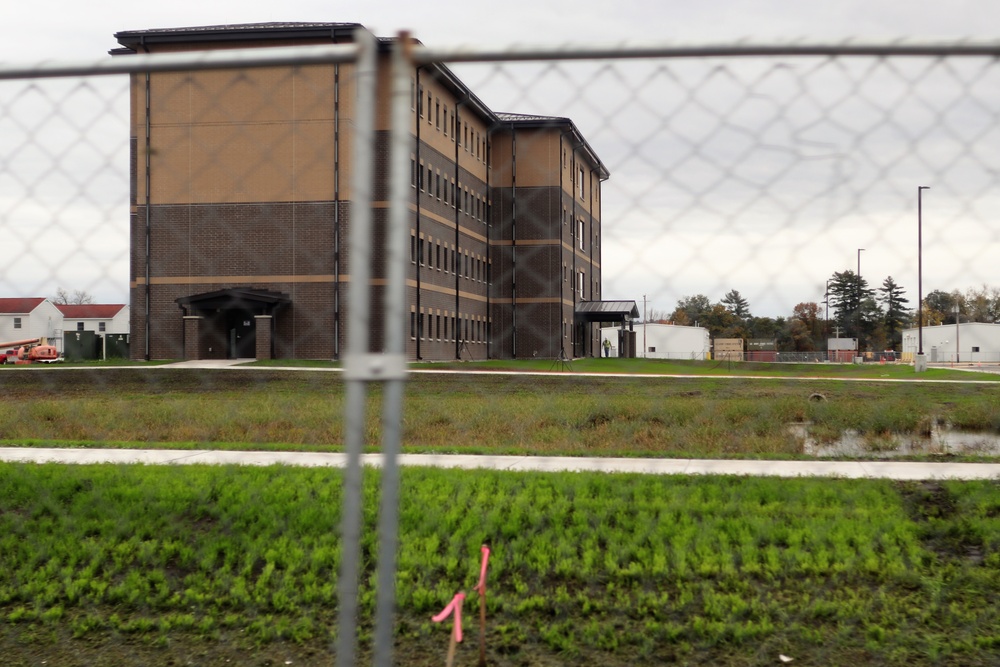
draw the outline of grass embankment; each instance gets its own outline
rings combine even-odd
[[[790,422],[810,422],[811,435],[821,442],[836,439],[846,429],[856,429],[872,440],[873,448],[884,449],[888,433],[928,433],[934,423],[948,422],[957,428],[1000,432],[1000,385],[920,383],[838,382],[827,380],[614,377],[413,374],[408,382],[403,418],[405,451],[414,452],[627,456],[732,457],[800,457],[802,444],[787,431]],[[338,451],[342,447],[344,383],[340,374],[276,370],[68,369],[57,371],[0,373],[0,388],[12,409],[0,411],[0,438],[7,444]],[[379,443],[379,393],[374,388],[369,415],[368,442]],[[809,400],[813,394],[822,394],[826,400]]]
[[[901,484],[882,481],[648,477],[632,475],[515,473],[405,469],[402,478],[396,655],[401,665],[442,665],[449,629],[429,621],[460,589],[469,593],[459,664],[474,664],[478,650],[476,581],[481,543],[491,545],[487,641],[490,665],[772,665],[782,653],[805,665],[994,665],[1000,646],[1000,612],[994,602],[1000,586],[1000,497],[996,483]],[[5,665],[90,666],[94,665],[263,664],[327,665],[335,617],[340,489],[340,472],[316,469],[201,467],[30,466],[6,464],[0,466],[0,650]],[[363,648],[370,649],[377,473],[365,475],[366,513],[361,604]]]
[[[962,371],[947,367],[933,367],[918,375],[909,364],[893,363],[885,364],[781,363],[644,359],[600,358],[581,358],[565,364],[548,360],[498,360],[466,362],[411,363],[410,368],[419,370],[546,372],[598,373],[636,375],[717,376],[769,377],[780,378],[823,378],[925,381],[943,380],[1000,382],[1000,375]],[[281,362],[255,362],[275,365]],[[972,368],[976,364],[964,364]]]

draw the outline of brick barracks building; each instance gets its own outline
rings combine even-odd
[[[351,215],[351,150],[355,89],[353,63],[131,75],[131,326],[133,358],[255,358],[339,359],[343,354],[350,308],[346,296],[352,270],[347,241]],[[428,360],[592,356],[600,353],[598,323],[636,316],[634,302],[601,302],[601,184],[610,174],[570,119],[492,112],[445,66],[414,67],[411,84],[411,132],[410,262],[407,279],[409,358]],[[118,32],[114,55],[351,42],[357,23],[267,23]],[[386,217],[388,114],[377,100],[374,223],[378,239]],[[379,299],[385,258],[377,248],[373,254],[372,294]],[[380,349],[384,323],[376,317],[372,325],[373,349]],[[385,76],[390,40],[380,40],[380,78]]]

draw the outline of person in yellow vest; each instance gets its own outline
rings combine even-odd
[[[610,351],[612,347],[610,339],[606,338],[603,340],[604,355],[607,359],[610,357]]]

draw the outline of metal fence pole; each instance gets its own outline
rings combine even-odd
[[[350,229],[348,266],[351,277],[348,291],[349,315],[345,365],[346,394],[345,405],[345,444],[347,452],[347,464],[344,475],[341,527],[341,568],[338,583],[338,630],[335,650],[337,667],[353,667],[355,660],[361,527],[363,520],[361,455],[364,444],[369,347],[372,217],[374,128],[377,44],[374,35],[360,28],[353,34],[358,50],[356,73],[356,112],[355,133],[352,147],[354,167],[349,218]]]
[[[401,446],[401,426],[405,377],[406,265],[406,248],[408,233],[409,156],[412,146],[410,131],[410,66],[408,57],[409,35],[403,32],[393,48],[391,65],[392,76],[389,205],[386,234],[387,254],[385,300],[385,386],[382,417],[383,443],[382,489],[379,524],[378,584],[374,641],[374,664],[378,667],[391,667],[393,659],[396,554],[398,543],[399,492],[400,478],[398,459]]]

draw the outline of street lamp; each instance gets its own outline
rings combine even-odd
[[[956,363],[960,362],[960,320],[959,316],[960,312],[960,305],[956,302],[954,306],[954,311],[956,319]]]
[[[926,362],[923,351],[922,342],[923,314],[922,283],[922,191],[929,188],[929,186],[918,186],[918,350],[917,357],[915,361],[915,372],[922,372],[926,370]]]

